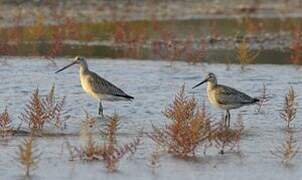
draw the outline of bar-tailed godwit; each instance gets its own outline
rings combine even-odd
[[[80,73],[80,79],[81,85],[85,92],[91,96],[99,101],[99,107],[98,114],[103,116],[103,110],[102,101],[129,101],[135,98],[132,97],[127,94],[122,90],[105,79],[101,77],[95,73],[89,70],[88,65],[84,58],[80,57],[77,56],[72,63],[64,67],[57,71],[55,72],[58,73],[62,71],[75,64],[79,64],[80,68],[79,75]]]
[[[226,110],[225,121],[225,125],[229,127],[230,125],[230,110],[239,108],[243,106],[254,104],[260,100],[256,98],[251,97],[246,94],[235,89],[224,85],[218,84],[217,79],[214,73],[209,73],[205,79],[201,82],[193,87],[193,89],[201,85],[206,82],[207,82],[207,92],[208,98],[211,104],[221,109]]]

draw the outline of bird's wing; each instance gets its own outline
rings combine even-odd
[[[247,104],[254,103],[255,101],[255,99],[242,92],[239,91],[233,88],[221,85],[218,85],[216,88],[215,93],[215,97],[219,104]]]
[[[124,97],[129,99],[133,99],[134,98],[128,95],[122,90],[116,86],[105,79],[101,77],[95,73],[94,74],[92,71],[91,76],[88,77],[88,81],[91,85],[92,91],[96,93],[101,93],[116,96]]]

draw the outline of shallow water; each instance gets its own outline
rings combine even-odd
[[[195,95],[200,103],[205,102],[214,120],[219,120],[222,111],[213,108],[206,99],[206,85],[192,91],[191,87],[200,82],[207,72],[214,72],[217,76],[219,82],[236,88],[256,97],[261,95],[262,83],[266,84],[270,100],[261,113],[256,113],[256,106],[245,107],[231,112],[233,123],[238,113],[242,113],[246,131],[241,143],[241,149],[244,156],[240,157],[233,153],[228,153],[222,156],[215,151],[195,162],[176,160],[168,156],[164,156],[161,161],[161,166],[153,176],[147,164],[150,153],[154,146],[146,137],[136,156],[121,162],[119,172],[113,175],[107,174],[101,163],[84,163],[80,161],[68,162],[68,152],[61,152],[64,138],[40,138],[38,143],[43,152],[41,163],[33,179],[83,179],[94,179],[98,177],[105,177],[111,179],[139,179],[143,177],[147,179],[166,179],[170,178],[181,179],[185,178],[192,179],[260,179],[282,179],[286,178],[299,179],[301,175],[301,165],[302,159],[299,153],[294,161],[295,166],[291,168],[283,168],[275,158],[269,152],[273,147],[273,145],[282,143],[285,132],[283,128],[284,124],[279,116],[279,111],[282,107],[283,100],[289,86],[293,86],[298,95],[302,86],[302,74],[295,66],[287,65],[249,65],[246,72],[241,72],[239,65],[231,65],[230,70],[226,70],[226,64],[207,64],[191,65],[181,62],[146,61],[117,60],[103,59],[88,59],[89,68],[116,85],[135,98],[134,102],[103,102],[104,112],[107,116],[116,111],[121,117],[121,127],[120,131],[123,139],[134,137],[138,130],[142,128],[146,131],[151,131],[151,123],[158,126],[167,122],[162,112],[169,104],[182,85],[186,84],[186,92],[191,95]],[[75,66],[58,74],[53,73],[71,61],[64,59],[57,59],[57,66],[53,66],[37,58],[12,58],[7,61],[9,65],[1,65],[0,78],[0,85],[1,109],[7,106],[13,117],[13,124],[19,124],[18,118],[33,90],[38,86],[42,94],[46,94],[52,85],[55,84],[57,95],[67,97],[66,109],[71,117],[68,122],[68,128],[77,131],[80,123],[85,117],[84,109],[93,115],[97,114],[98,103],[82,91],[79,80],[78,68]],[[0,152],[5,156],[0,163],[0,172],[4,177],[17,179],[22,172],[16,168],[17,162],[11,162],[6,165],[16,150],[16,145],[20,142],[20,138],[16,137],[6,145],[1,145]],[[300,145],[302,124],[299,120],[302,114],[300,107],[294,124],[295,136]],[[77,137],[70,137],[71,143],[77,143]],[[302,97],[298,96],[297,101],[301,102]],[[57,172],[64,169],[61,174]],[[138,176],[138,170],[142,176]]]

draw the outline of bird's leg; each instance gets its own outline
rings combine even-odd
[[[228,116],[227,120],[228,118],[227,123],[227,127],[230,127],[230,118],[231,116],[229,110],[227,110],[227,118]]]
[[[224,124],[226,128],[227,124],[228,115],[227,111],[226,111],[224,119]]]
[[[103,113],[103,109],[102,102],[100,100],[99,107],[98,114],[102,116],[103,117],[104,117]]]

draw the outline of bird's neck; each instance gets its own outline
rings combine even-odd
[[[217,86],[217,82],[213,82],[209,81],[207,83],[207,89],[210,90],[216,87]]]
[[[83,74],[88,72],[89,71],[88,66],[87,64],[81,64],[80,67],[80,74]]]

